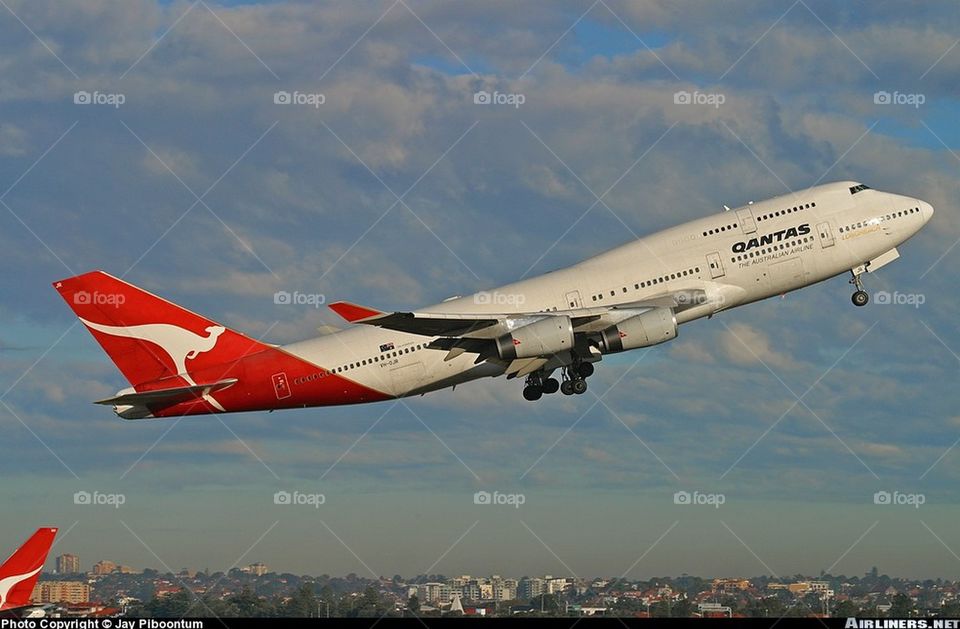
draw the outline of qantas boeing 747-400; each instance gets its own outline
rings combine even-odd
[[[525,378],[524,397],[531,401],[551,393],[582,394],[596,363],[605,355],[654,345],[676,338],[679,325],[742,305],[796,290],[844,273],[850,273],[855,306],[868,304],[861,277],[899,258],[898,246],[916,234],[933,216],[933,206],[917,198],[879,191],[849,180],[816,186],[801,192],[754,203],[672,227],[618,247],[567,268],[409,312],[386,312],[346,302],[331,303],[330,308],[354,326],[342,331],[282,346],[262,343],[98,270],[53,284],[132,386],[98,403],[111,405],[121,418],[134,419],[373,402],[435,391],[484,377]]]

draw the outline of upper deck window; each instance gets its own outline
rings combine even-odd
[[[849,190],[852,195],[857,193],[861,191],[870,189],[870,187],[864,184],[857,184],[857,185],[850,187]]]

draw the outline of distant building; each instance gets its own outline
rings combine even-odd
[[[268,567],[263,562],[259,562],[248,565],[247,567],[241,569],[241,571],[259,577],[264,575],[268,573],[269,571]]]
[[[117,568],[117,564],[111,561],[107,560],[101,560],[94,564],[92,571],[92,574],[97,575],[103,575],[108,574],[114,572]]]
[[[77,555],[64,553],[56,558],[56,572],[59,574],[76,574],[81,572],[80,567],[80,561]]]
[[[422,602],[434,605],[445,602],[450,602],[442,600],[442,595],[450,591],[450,586],[443,583],[435,582],[431,582],[418,585],[418,599]]]
[[[493,599],[497,601],[504,601],[516,599],[518,591],[518,581],[515,579],[511,579],[497,579],[493,581]]]
[[[728,606],[721,605],[720,603],[708,602],[704,602],[699,604],[698,605],[698,611],[702,617],[707,618],[732,617],[732,609]]]
[[[460,587],[461,597],[466,600],[477,601],[481,599],[481,594],[479,585],[477,579],[471,579],[465,583]]]
[[[161,598],[182,591],[181,587],[165,581],[161,582],[154,583],[154,597]]]
[[[90,587],[87,583],[79,581],[38,581],[35,585],[31,598],[34,603],[81,603],[88,602],[90,598]]]
[[[561,593],[573,585],[572,580],[567,578],[548,578],[546,580],[546,593],[552,594]]]
[[[519,586],[518,598],[525,600],[529,600],[537,597],[545,593],[545,583],[544,579],[533,577],[535,578],[525,578],[520,581]]]
[[[726,592],[741,591],[750,589],[751,585],[750,580],[739,578],[717,578],[713,580],[712,585],[713,590],[720,592]]]

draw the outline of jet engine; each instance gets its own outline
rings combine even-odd
[[[547,316],[517,328],[511,332],[496,339],[497,350],[501,359],[508,360],[545,356],[571,350],[574,345],[574,336],[572,323],[570,317],[565,315]]]
[[[600,336],[600,348],[605,353],[613,353],[638,348],[650,346],[670,340],[676,337],[678,328],[675,315],[671,308],[660,307],[649,310],[643,313],[626,319],[601,331]]]

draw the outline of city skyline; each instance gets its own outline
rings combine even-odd
[[[448,614],[499,616],[522,614],[561,616],[565,615],[662,616],[836,616],[952,616],[960,611],[960,583],[941,580],[910,581],[880,574],[876,567],[861,577],[837,575],[804,576],[776,579],[765,576],[712,578],[689,575],[641,580],[596,578],[584,579],[556,575],[526,576],[421,575],[414,579],[393,578],[367,579],[353,574],[345,577],[282,575],[265,571],[266,565],[254,564],[227,574],[181,572],[177,574],[135,573],[98,575],[87,580],[42,580],[34,590],[34,602],[55,604],[71,615],[112,613],[171,616],[205,615],[224,616],[249,615],[314,616],[322,606],[326,615],[371,616],[443,615]]]
[[[622,575],[580,575],[525,572],[506,576],[502,571],[485,574],[476,574],[455,571],[450,573],[423,573],[414,575],[384,574],[374,578],[382,580],[395,580],[399,577],[409,582],[425,578],[437,577],[448,581],[458,579],[511,579],[515,580],[531,578],[589,582],[603,581],[607,583],[640,581],[662,579],[674,579],[692,576],[716,581],[735,580],[768,579],[776,581],[786,581],[802,577],[811,580],[826,578],[837,579],[855,578],[856,574],[830,574],[822,572],[818,575],[799,573],[781,576],[760,573],[715,575],[665,574],[646,577],[626,577]],[[216,570],[209,567],[183,566],[176,570],[168,571],[151,566],[132,566],[109,559],[101,558],[91,564],[90,569],[73,572],[46,569],[46,563],[42,575],[51,576],[62,574],[84,574],[89,577],[102,576],[109,574],[142,574],[148,571],[164,574],[184,575],[211,574],[236,570],[256,576],[287,574],[310,577],[326,576],[340,578],[357,573],[333,574],[326,572],[294,573],[278,570],[260,560],[243,565],[232,566],[227,570]],[[885,576],[896,579],[925,581],[930,580],[943,580],[943,577],[910,577],[887,573],[875,565],[862,574],[869,576]],[[62,558],[67,557],[79,563],[79,555],[64,552],[51,560],[58,567]]]

